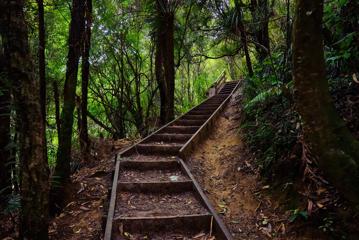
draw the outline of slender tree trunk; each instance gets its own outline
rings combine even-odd
[[[235,31],[240,38],[245,55],[247,68],[249,76],[252,77],[254,74],[251,60],[248,45],[247,36],[246,31],[244,25],[242,21],[242,11],[239,3],[238,0],[235,0],[235,6],[237,14],[237,25]]]
[[[168,10],[169,9],[168,2],[163,0],[156,0],[157,18],[158,22],[156,44],[155,68],[156,76],[160,91],[160,100],[161,104],[160,111],[160,116],[161,124],[164,124],[170,121],[174,118],[174,95],[175,81],[174,58],[174,13]]]
[[[303,121],[303,129],[306,143],[311,151],[317,158],[318,165],[331,182],[341,191],[344,196],[355,204],[359,204],[359,142],[355,140],[336,111],[329,92],[328,82],[326,78],[323,43],[322,28],[323,6],[323,0],[298,0],[296,7],[296,18],[294,26],[293,59],[294,68],[293,72],[296,94],[296,102],[298,109]]]
[[[38,21],[39,27],[38,31],[39,37],[39,46],[38,50],[39,66],[40,91],[41,109],[44,123],[45,121],[46,123],[46,73],[45,52],[45,30],[44,15],[44,11],[43,0],[37,0],[38,8]]]
[[[235,58],[236,57],[231,56],[227,57],[227,63],[228,61],[230,75],[232,80],[236,80],[237,78],[237,73],[235,63]]]
[[[258,59],[261,63],[270,53],[270,46],[269,29],[268,24],[269,26],[269,12],[270,8],[269,7],[268,0],[251,0],[251,6],[250,8],[254,25],[255,27],[254,33],[254,37],[255,39],[258,44],[256,44],[256,50],[258,54]]]
[[[39,95],[40,91],[39,81],[35,80],[34,68],[28,42],[28,35],[24,11],[24,0],[13,0],[2,3],[1,10],[7,14],[7,32],[2,39],[6,47],[5,54],[7,61],[9,62],[8,75],[13,87],[15,102],[15,106],[18,119],[20,133],[19,137],[20,141],[21,185],[21,216],[20,239],[48,239],[48,209],[49,177],[48,165],[43,153],[45,144],[44,139],[44,126]]]
[[[286,64],[288,61],[288,54],[291,46],[292,38],[291,40],[292,31],[292,27],[290,19],[291,18],[290,13],[290,0],[287,0],[286,3],[286,9],[287,13],[286,20],[286,50],[285,54],[286,58],[285,57]]]
[[[251,60],[248,45],[247,38],[243,24],[241,22],[241,24],[240,28],[242,29],[240,35],[241,40],[243,48],[245,55],[247,68],[249,76],[252,77],[254,74]]]
[[[81,119],[80,140],[80,145],[82,156],[86,161],[88,157],[90,143],[88,133],[87,109],[88,101],[88,88],[90,69],[89,56],[90,50],[91,36],[92,14],[92,0],[86,0],[85,3],[86,4],[85,9],[86,9],[85,14],[85,22],[86,20],[85,30],[84,49],[82,59],[82,84],[81,88],[82,92],[81,105]]]
[[[60,115],[60,99],[58,83],[57,83],[55,79],[53,82],[53,92],[54,96],[55,110],[55,117],[57,129],[58,135],[58,139],[60,135],[61,124]]]
[[[10,89],[10,79],[7,78],[7,73],[5,68],[6,64],[4,54],[0,53],[0,89],[0,191],[2,192],[1,196],[5,196],[11,192],[11,174],[9,165],[11,153],[9,148],[11,143],[10,130],[10,113],[11,109],[10,106],[11,102]],[[0,200],[4,201],[5,200],[0,197]],[[3,48],[0,51],[3,52]],[[3,22],[0,23],[3,24]],[[3,35],[3,33],[0,34]]]
[[[84,1],[80,0],[73,0],[72,3],[71,18],[68,43],[69,47],[66,69],[66,76],[64,88],[64,92],[63,105],[61,117],[61,124],[59,140],[59,145],[57,155],[57,164],[55,170],[55,176],[58,183],[52,187],[51,198],[52,210],[60,209],[64,206],[65,188],[66,184],[70,182],[70,173],[71,151],[72,147],[71,145],[74,116],[75,101],[77,80],[79,61],[82,51],[82,39],[84,32]]]
[[[186,68],[187,72],[187,97],[190,103],[191,102],[193,101],[191,91],[191,77],[190,73],[191,75],[190,68],[190,62],[188,59],[186,66],[187,64]]]
[[[119,110],[120,116],[118,116],[119,120],[117,121],[119,122],[117,130],[117,137],[120,139],[125,137],[125,131],[126,133],[125,126],[124,116],[125,114],[125,109],[124,105],[125,99],[125,85],[126,79],[124,71],[125,71],[124,54],[122,54],[121,53],[120,59],[121,71],[121,75],[120,94],[120,101]],[[125,49],[125,43],[124,45],[125,38],[125,34],[121,30],[120,37],[121,35],[120,43],[121,47],[121,51],[124,53]]]
[[[290,8],[291,4],[290,0],[286,0],[286,10],[287,14],[286,19],[286,44],[284,52],[284,58],[283,56],[284,62],[284,66],[280,69],[282,69],[281,73],[284,83],[289,83],[292,79],[292,75],[290,71],[291,67],[291,60],[290,51],[292,44],[292,31],[291,14],[291,10]]]
[[[46,74],[45,51],[46,44],[45,39],[45,32],[44,13],[44,9],[43,0],[37,0],[38,8],[38,21],[39,27],[38,25],[39,31],[38,29],[39,39],[38,55],[39,65],[39,69],[40,91],[40,100],[42,117],[44,129],[43,130],[44,142],[47,143],[46,138]],[[44,149],[44,158],[47,159],[47,144],[45,144]]]

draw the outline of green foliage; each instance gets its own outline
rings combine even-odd
[[[277,87],[273,87],[261,93],[260,93],[252,99],[245,104],[244,109],[247,111],[249,111],[253,109],[256,105],[267,102],[271,98],[278,96],[279,96],[283,93],[282,92],[281,88]]]
[[[283,159],[288,158],[298,139],[299,133],[300,121],[294,109],[294,105],[292,97],[293,91],[293,84],[288,77],[287,68],[284,63],[283,55],[279,51],[274,53],[261,63],[254,66],[255,75],[251,78],[246,78],[244,93],[244,110],[245,116],[242,127],[248,147],[256,154],[257,163],[261,170],[263,175],[270,178],[275,175],[280,161]]]
[[[299,139],[301,128],[301,122],[295,110],[293,100],[294,96],[290,70],[291,66],[291,49],[286,47],[286,33],[285,22],[274,22],[270,23],[271,46],[272,50],[270,56],[262,62],[254,64],[254,77],[246,79],[244,93],[244,108],[245,116],[243,128],[248,145],[256,155],[259,165],[266,176],[272,174],[277,164],[291,155]],[[325,2],[324,11],[324,25],[325,55],[327,63],[330,91],[334,95],[343,90],[353,91],[351,75],[358,72],[359,47],[358,42],[359,19],[356,13],[359,9],[359,3],[354,0],[343,0],[339,1],[331,0]],[[278,3],[272,11],[286,15],[286,6]],[[338,105],[338,109],[343,113],[344,106]],[[357,126],[350,122],[349,126]]]
[[[263,174],[269,177],[273,174],[274,168],[280,159],[289,155],[298,139],[298,118],[293,110],[293,106],[290,100],[286,99],[283,95],[266,95],[265,92],[260,94],[248,103],[245,109],[245,119],[242,128],[244,131],[247,145],[256,155],[258,164],[261,169]],[[269,96],[262,99],[258,96]]]
[[[296,209],[290,211],[291,213],[291,214],[288,220],[292,223],[298,219],[299,218],[303,218],[301,219],[307,220],[308,218],[308,212],[304,210]]]
[[[342,0],[338,1],[330,0],[332,1],[327,1],[324,7],[324,16],[325,30],[324,32],[326,48],[326,59],[329,71],[334,76],[338,76],[340,71],[341,75],[346,73],[350,74],[358,71],[359,55],[359,47],[358,43],[359,35],[358,31],[359,29],[359,17],[357,13],[359,9],[359,5],[358,1],[352,0]]]

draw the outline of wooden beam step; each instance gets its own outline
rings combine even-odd
[[[168,133],[164,133],[162,134],[156,134],[150,137],[149,140],[150,141],[155,141],[172,142],[178,142],[182,143],[187,141],[187,140],[191,138],[192,134],[182,134]],[[179,122],[179,125],[186,125],[182,123],[184,122]],[[175,122],[176,126],[179,120]],[[203,124],[203,121],[202,122]]]
[[[165,144],[147,143],[140,144],[136,145],[136,149],[138,153],[143,154],[156,154],[173,155],[177,155],[179,150],[181,149],[182,145],[178,144]]]
[[[179,167],[180,166],[177,160],[176,159],[170,160],[155,160],[157,161],[142,159],[144,160],[135,160],[137,161],[129,160],[122,160],[120,164],[121,168],[132,169],[144,170],[159,169],[164,169],[162,170],[169,169],[175,169]]]
[[[202,115],[211,114],[215,111],[213,110],[200,110],[194,109],[190,111],[189,114],[194,115]]]
[[[208,110],[209,111],[213,111],[217,109],[218,107],[219,106],[214,107],[208,106],[199,106],[193,110],[198,111],[204,111],[202,110],[207,111]]]
[[[114,218],[113,236],[119,236],[120,232],[120,228],[124,232],[128,232],[133,234],[138,233],[151,235],[151,233],[159,233],[165,231],[171,232],[182,231],[196,232],[203,231],[208,233],[210,229],[212,215],[208,214],[195,214],[191,215],[175,215],[144,217],[133,217],[119,216]]]
[[[180,119],[176,121],[172,124],[174,125],[179,126],[200,126],[206,121],[202,120],[192,120]]]
[[[179,193],[187,191],[192,191],[193,189],[193,182],[190,180],[187,180],[183,181],[177,181],[155,182],[118,182],[118,190],[123,191],[136,192],[149,193]]]
[[[199,126],[169,126],[161,130],[161,133],[169,133],[186,134],[192,134],[196,132],[199,128]]]
[[[192,115],[189,113],[185,115],[180,119],[196,120],[199,119],[203,120],[207,120],[210,116],[211,115]]]

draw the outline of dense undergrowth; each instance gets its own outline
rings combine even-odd
[[[292,210],[293,219],[307,219],[311,215],[308,223],[314,223],[320,231],[329,232],[334,239],[356,239],[358,232],[353,227],[356,215],[355,210],[350,208],[333,187],[327,182],[315,164],[303,156],[303,147],[301,120],[297,112],[294,99],[295,95],[290,69],[290,61],[287,65],[282,53],[284,48],[276,48],[268,59],[255,65],[255,77],[245,79],[243,107],[244,114],[242,128],[249,151],[254,155],[259,169],[264,179],[273,186],[273,194],[278,195],[287,210]],[[327,69],[327,76],[330,92],[337,110],[354,136],[359,140],[359,100],[358,63],[359,46],[358,41],[358,15],[348,14],[349,10],[358,9],[358,4],[353,1],[330,1],[326,3],[324,16],[325,22],[324,28],[325,36],[325,53]],[[313,171],[320,176],[315,179],[308,179],[308,172]],[[322,189],[326,189],[324,194],[318,194]],[[316,209],[312,215],[313,203]],[[288,184],[293,187],[287,189]]]
[[[246,78],[244,86],[244,118],[242,127],[246,136],[246,140],[251,151],[255,153],[257,161],[263,175],[269,178],[273,177],[276,171],[275,166],[279,167],[282,159],[300,158],[300,150],[298,154],[297,145],[301,143],[301,122],[294,103],[295,96],[292,79],[291,52],[283,42],[272,46],[272,53],[264,61],[255,63],[254,68],[254,76]],[[341,1],[327,1],[324,7],[324,24],[323,28],[325,45],[325,56],[327,68],[327,76],[330,92],[337,110],[353,134],[358,138],[359,126],[358,118],[359,114],[358,108],[359,78],[358,70],[359,48],[359,34],[358,15],[353,13],[359,9],[359,5],[356,1],[345,0]]]
[[[287,84],[276,82],[274,77],[262,72],[257,72],[257,77],[246,80],[243,105],[244,114],[242,128],[248,149],[254,156],[258,167],[264,180],[272,186],[272,193],[283,205],[284,209],[292,212],[291,218],[302,223],[315,226],[320,232],[333,234],[334,239],[355,239],[358,235],[354,222],[356,218],[355,209],[352,209],[325,178],[313,162],[308,163],[303,154],[303,147],[301,121],[294,103],[294,92],[291,81]],[[329,75],[330,91],[337,110],[352,133],[359,139],[359,85],[356,81],[356,75],[349,74]],[[317,176],[312,180],[313,175],[308,176],[308,166]],[[313,201],[315,210],[311,213]]]

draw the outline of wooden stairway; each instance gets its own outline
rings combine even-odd
[[[213,236],[217,239],[232,239],[231,235],[211,205],[186,165],[184,161],[198,144],[209,132],[216,118],[229,100],[231,96],[238,86],[238,81],[223,83],[217,94],[209,98],[182,116],[169,123],[131,147],[120,153],[116,157],[116,163],[104,239],[190,239],[196,236]]]

